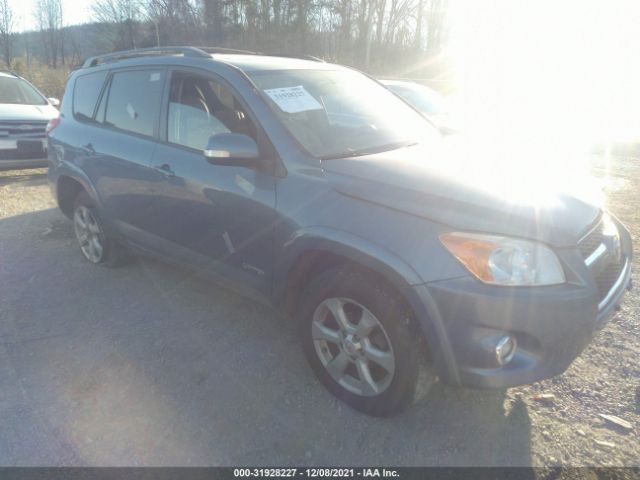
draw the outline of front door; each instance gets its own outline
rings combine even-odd
[[[215,270],[229,280],[268,294],[273,263],[273,231],[275,215],[275,178],[270,167],[274,159],[273,149],[262,134],[235,92],[223,81],[205,74],[176,71],[171,74],[170,86],[166,96],[166,141],[159,144],[154,153],[152,164],[162,181],[156,184],[154,194],[157,214],[156,233],[162,240],[168,254],[189,262],[204,270]],[[202,154],[209,138],[212,134],[229,132],[249,135],[258,143],[261,157],[257,166],[223,166],[210,164]]]

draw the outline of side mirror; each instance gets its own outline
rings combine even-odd
[[[56,98],[52,97],[51,97],[47,99],[51,105],[55,107],[59,107],[60,103],[60,100]]]
[[[255,141],[250,137],[244,134],[226,133],[211,135],[204,151],[204,155],[208,162],[215,165],[246,166],[253,165],[259,157],[258,147]]]

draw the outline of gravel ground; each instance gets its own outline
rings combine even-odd
[[[553,379],[505,391],[477,391],[437,386],[426,401],[394,419],[371,419],[340,404],[315,381],[298,348],[294,329],[271,310],[165,264],[143,260],[120,269],[97,268],[83,261],[73,239],[72,225],[54,208],[42,170],[0,173],[0,419],[0,465],[217,465],[242,464],[516,466],[527,465],[640,466],[640,344],[639,289],[627,294],[623,307],[565,374]],[[626,223],[635,239],[636,259],[640,253],[640,158],[617,158],[606,168],[597,161],[593,170],[606,189],[610,209]],[[598,415],[611,414],[630,422],[631,429],[618,428]],[[554,394],[554,400],[536,401],[535,394]]]

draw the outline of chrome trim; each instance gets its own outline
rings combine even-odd
[[[617,293],[622,284],[625,280],[627,276],[630,266],[630,262],[627,258],[623,267],[620,275],[605,297],[599,302],[598,307],[598,311],[602,310]]]
[[[505,335],[500,338],[496,344],[495,349],[496,360],[500,365],[504,365],[510,362],[515,354],[517,347],[517,342],[516,338],[509,335]],[[510,342],[511,344],[511,348],[504,357],[501,355],[502,351]]]
[[[230,158],[231,156],[230,152],[226,150],[217,150],[208,149],[204,150],[204,156],[208,158],[214,158],[212,159],[221,158]]]
[[[604,254],[607,250],[606,244],[602,243],[585,259],[585,264],[589,267]]]
[[[603,220],[603,215],[601,214],[598,221],[593,226],[593,227],[588,230],[578,241],[578,245],[579,244],[595,231],[601,224]]]

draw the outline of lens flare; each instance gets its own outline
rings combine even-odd
[[[473,0],[451,0],[449,16],[451,27],[449,54],[455,66],[457,83],[451,104],[458,123],[462,126],[468,151],[473,152],[476,160],[497,168],[487,167],[494,174],[505,166],[525,174],[529,185],[570,184],[581,195],[592,196],[592,186],[585,179],[596,160],[591,155],[594,150],[604,149],[613,142],[640,141],[640,37],[637,27],[640,23],[640,2],[632,0],[568,0],[559,2],[554,0],[523,1],[503,0],[480,2]]]

